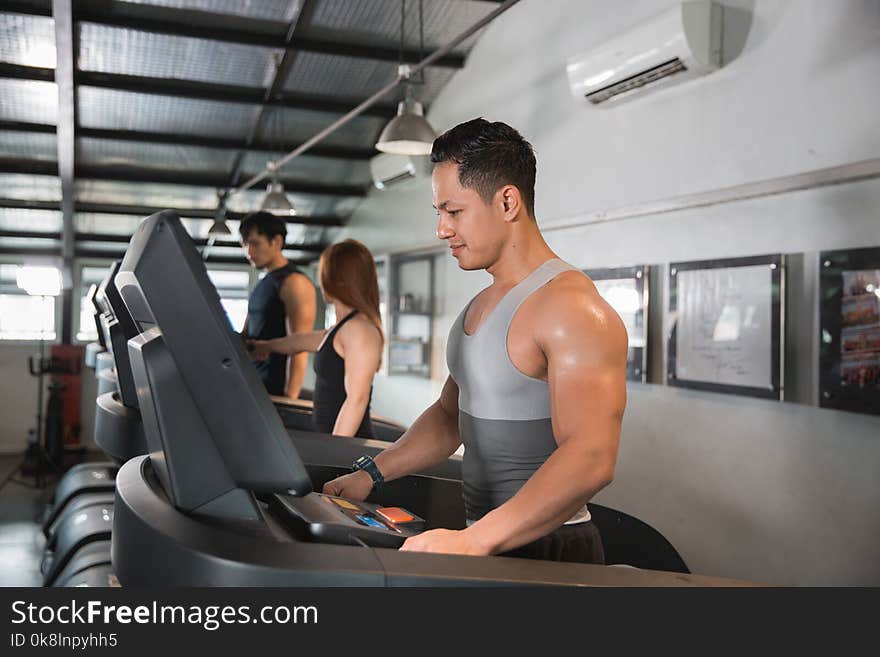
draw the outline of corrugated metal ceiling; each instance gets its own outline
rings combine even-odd
[[[136,229],[143,217],[132,215],[119,215],[99,213],[75,213],[75,231],[82,233],[92,233],[112,235],[131,235]],[[291,245],[319,243],[325,240],[336,228],[289,224],[286,243]],[[34,215],[29,219],[30,223],[26,223],[15,211],[8,211],[12,219],[7,222],[11,226],[10,230],[42,230],[51,231],[60,230],[60,214],[55,212],[54,223],[50,213],[40,216]],[[194,219],[183,217],[182,221],[193,238],[207,238],[213,219]],[[230,235],[223,238],[224,241],[237,241],[239,221],[228,219],[227,224],[231,231]],[[5,216],[0,209],[0,228],[4,228]]]
[[[136,4],[144,4],[225,14],[237,15],[263,19],[290,22],[298,13],[302,2],[287,0],[126,0]]]
[[[342,183],[348,185],[359,185],[365,187],[370,184],[369,163],[365,161],[321,158],[305,155],[292,160],[282,167],[281,172],[282,177],[327,184]],[[279,159],[283,154],[279,152],[252,151],[248,153],[244,158],[242,166],[245,176],[249,177],[261,171],[270,161]]]
[[[0,208],[0,230],[13,231],[27,231],[60,232],[62,220],[60,212],[48,210],[22,209]]]
[[[81,138],[77,140],[77,161],[84,165],[112,166],[116,165],[186,171],[215,171],[222,174],[231,170],[236,151],[211,148],[102,139]]]
[[[81,87],[78,91],[78,120],[83,127],[170,133],[206,136],[245,138],[256,110],[255,106],[242,104],[184,98],[89,87]]]
[[[143,183],[78,179],[76,183],[76,200],[87,202],[154,206],[172,208],[189,208],[212,209],[218,204],[215,190],[209,188],[184,185],[157,183]]]
[[[18,158],[43,160],[53,162],[57,161],[57,149],[56,136],[51,133],[39,133],[0,131],[0,158]],[[4,195],[0,189],[0,196]]]
[[[286,141],[300,142],[306,140],[338,119],[339,115],[326,112],[282,108],[274,110],[267,119],[262,132],[264,142],[270,145],[279,141],[279,135]],[[340,128],[320,143],[324,144],[342,146],[373,147],[375,139],[387,120],[377,117],[360,115]]]
[[[34,80],[6,79],[0,79],[0,120],[18,121],[48,124],[55,124],[57,120],[58,98],[57,86],[53,83]]]
[[[38,201],[61,201],[61,191],[60,180],[54,176],[48,176],[12,173],[0,173],[0,190],[3,198]]]
[[[171,79],[183,79],[222,84],[261,87],[268,83],[274,70],[272,55],[278,51],[269,48],[178,36],[173,36],[87,23],[80,23],[79,66],[80,70]]]
[[[51,17],[8,14],[0,14],[0,61],[28,66],[46,68],[56,68],[56,55],[54,21]]]
[[[387,47],[397,47],[400,39],[400,0],[322,0],[318,4],[307,33],[314,36],[338,37],[343,35],[366,44],[378,44]],[[435,50],[450,42],[465,30],[497,8],[497,3],[490,2],[453,0],[425,0],[423,6],[425,51]],[[406,4],[405,29],[405,43],[410,49],[419,45],[418,0],[408,0]],[[468,52],[477,34],[459,47],[458,52]]]
[[[126,134],[76,137],[76,166],[160,169],[164,171],[213,172],[222,181],[231,173],[261,111],[259,91],[270,85],[283,50],[208,38],[162,34],[151,30],[105,24],[93,13],[101,10],[101,3],[91,3],[92,21],[76,23],[77,68],[85,73],[112,74],[176,81],[183,94],[206,98],[178,97],[166,86],[136,92],[99,86],[113,82],[78,79],[76,116],[78,127],[95,131],[118,131]],[[0,133],[0,160],[15,161],[56,162],[56,136],[48,127],[58,122],[58,91],[41,70],[56,65],[54,20],[50,17],[6,12],[0,6],[0,62],[24,68],[0,79],[0,120],[9,123]],[[283,84],[284,92],[319,102],[324,97],[359,103],[397,75],[394,60],[295,50],[292,65]],[[396,0],[316,0],[296,29],[306,38],[339,45],[342,52],[352,44],[396,51],[399,41],[400,3]],[[79,202],[165,207],[212,209],[217,206],[217,189],[187,185],[77,179],[74,198]],[[291,144],[303,142],[336,120],[341,112],[331,105],[332,112],[288,107],[268,111],[253,142],[263,149],[243,152],[241,174],[250,178]],[[126,0],[130,3],[250,18],[285,25],[297,18],[303,3],[296,0]],[[498,3],[474,0],[429,0],[424,2],[425,55],[441,46],[496,8]],[[369,163],[361,157],[325,156],[299,156],[284,167],[282,176],[315,184],[369,187]],[[58,177],[0,173],[0,198],[59,202],[61,195]],[[361,115],[323,141],[324,146],[369,151],[388,118]],[[347,218],[362,200],[356,197],[290,193],[299,215]],[[60,212],[5,209],[0,210],[0,230],[60,230]],[[129,234],[140,220],[138,216],[76,213],[76,231],[112,235]],[[455,73],[455,68],[435,67],[426,70],[424,85],[416,85],[416,97],[427,105],[433,101]],[[308,243],[333,238],[337,228],[301,225],[291,231],[288,241]],[[418,51],[418,0],[407,0],[405,48]],[[231,211],[253,211],[263,194],[263,182],[256,189],[229,198]],[[225,92],[223,85],[255,89],[254,104],[213,99]],[[199,145],[165,143],[137,133],[154,133],[223,141]],[[187,223],[195,236],[205,235],[212,221],[198,218]],[[464,55],[475,40],[475,36],[457,50]],[[384,102],[392,104],[401,94],[392,92]],[[23,2],[18,11],[29,11]]]
[[[288,192],[288,196],[295,207],[299,215],[306,216],[328,216],[346,218],[355,210],[361,199],[357,197],[337,197],[301,194]],[[265,190],[265,186],[260,183],[256,187],[230,197],[227,206],[232,212],[249,212],[257,208]]]
[[[364,98],[370,96],[397,76],[397,63],[392,62],[314,53],[300,53],[296,58],[285,88],[285,90],[316,94],[322,93],[347,98]],[[417,85],[420,99],[427,103],[431,102],[454,74],[455,70],[444,68],[430,68],[425,72],[425,85]],[[395,100],[394,94],[389,94],[388,101]]]
[[[132,235],[143,218],[135,215],[121,215],[98,213],[75,213],[74,218],[75,231],[85,233],[96,233],[112,235]]]
[[[29,250],[35,249],[54,248],[60,247],[60,240],[51,238],[41,239],[29,237],[25,238],[19,237],[2,237],[0,240],[0,247],[7,249],[14,249],[25,253]]]

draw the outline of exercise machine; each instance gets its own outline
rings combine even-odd
[[[141,333],[127,344],[150,454],[131,459],[119,470],[111,546],[113,568],[122,586],[406,586],[532,584],[566,586],[617,585],[719,585],[733,583],[722,579],[591,565],[558,563],[496,557],[480,558],[400,552],[393,548],[415,532],[436,527],[463,528],[464,514],[461,498],[460,461],[452,459],[422,473],[391,482],[364,503],[316,494],[324,481],[350,470],[338,437],[286,431],[238,338],[231,330],[194,245],[174,212],[166,211],[147,218],[136,231],[117,277],[120,293]],[[399,518],[419,518],[418,527],[408,528]],[[358,446],[355,440],[344,442],[349,450]]]

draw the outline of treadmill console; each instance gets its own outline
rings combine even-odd
[[[338,543],[349,545],[360,542],[373,547],[399,548],[406,539],[419,533],[424,529],[425,524],[423,519],[401,507],[386,507],[365,502],[357,502],[342,498],[316,493],[301,497],[277,494],[273,496],[270,507],[274,507],[275,515],[300,536],[316,542]]]

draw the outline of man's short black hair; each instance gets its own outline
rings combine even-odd
[[[519,132],[503,122],[489,122],[482,118],[476,118],[453,127],[434,141],[431,156],[431,163],[455,162],[459,167],[458,175],[460,184],[464,187],[474,189],[488,204],[501,186],[509,184],[516,186],[522,195],[528,214],[534,218],[536,163],[533,147]]]
[[[284,244],[287,232],[285,219],[265,211],[259,211],[246,215],[241,221],[239,227],[239,232],[242,240],[247,240],[250,235],[253,231],[263,235],[271,242],[273,238],[280,235]]]

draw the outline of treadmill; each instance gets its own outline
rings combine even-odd
[[[105,581],[112,573],[109,548],[112,525],[115,481],[109,475],[100,489],[85,487],[58,498],[69,500],[55,507],[47,518],[44,530],[47,540],[46,552],[41,566],[45,585],[61,586],[76,585],[81,586],[90,581]],[[136,456],[145,454],[147,450],[127,348],[127,341],[136,336],[138,331],[119,294],[115,280],[121,264],[117,260],[112,266],[94,297],[94,303],[100,311],[100,330],[114,362],[113,390],[98,395],[96,402],[95,443],[119,465]],[[311,403],[296,401],[298,423],[305,429],[311,430]],[[399,428],[398,437],[405,429],[386,421],[385,427]],[[290,407],[288,399],[275,408]],[[114,476],[117,467],[112,464]]]
[[[547,562],[499,557],[472,557],[399,552],[396,548],[410,535],[432,527],[463,528],[465,522],[460,483],[460,461],[454,458],[417,475],[390,482],[364,503],[316,494],[323,482],[348,471],[352,458],[339,447],[358,448],[357,441],[285,430],[239,339],[232,331],[197,251],[175,212],[165,211],[145,218],[133,238],[117,277],[120,293],[141,333],[127,344],[150,453],[127,461],[118,474],[111,552],[114,571],[122,586],[328,586],[543,585],[570,586],[619,585],[721,585],[735,582],[707,577],[606,566]]]
[[[293,399],[277,396],[269,396],[281,418],[282,422],[286,428],[301,431],[313,431],[311,416],[313,409],[313,400],[299,399]],[[370,418],[373,429],[375,440],[386,442],[394,442],[405,433],[406,427],[391,419],[377,414],[371,414]]]
[[[96,399],[95,443],[114,460],[112,467],[115,474],[117,463],[123,463],[132,457],[145,453],[146,445],[127,350],[127,340],[136,335],[136,328],[123,303],[116,287],[115,278],[121,262],[115,261],[95,295],[95,304],[101,311],[101,328],[114,361],[119,390],[104,392]],[[46,586],[68,581],[69,576],[97,567],[110,568],[109,542],[112,525],[115,480],[107,478],[107,489],[82,488],[71,494],[63,505],[57,504],[47,519],[44,529],[47,539],[46,551],[41,567]]]
[[[92,284],[89,289],[86,296],[90,304],[94,307],[94,311],[93,315],[96,326],[97,334],[97,340],[89,343],[86,347],[84,363],[89,368],[96,370],[96,361],[98,354],[106,352],[106,343],[100,323],[100,313],[94,303],[94,299],[98,288],[98,284]]]
[[[117,462],[87,462],[75,465],[66,472],[57,485],[50,503],[43,518],[43,533],[48,539],[52,535],[62,515],[73,501],[84,495],[95,495],[112,496],[115,476],[118,469]],[[107,349],[110,344],[101,317],[103,311],[98,301],[101,290],[109,284],[114,273],[114,266],[118,269],[118,262],[109,268],[107,274],[99,286],[94,286],[89,293],[89,299],[95,309],[94,315],[100,344],[104,349],[96,354],[95,370],[97,376],[108,369],[108,364],[112,362],[112,355]]]

